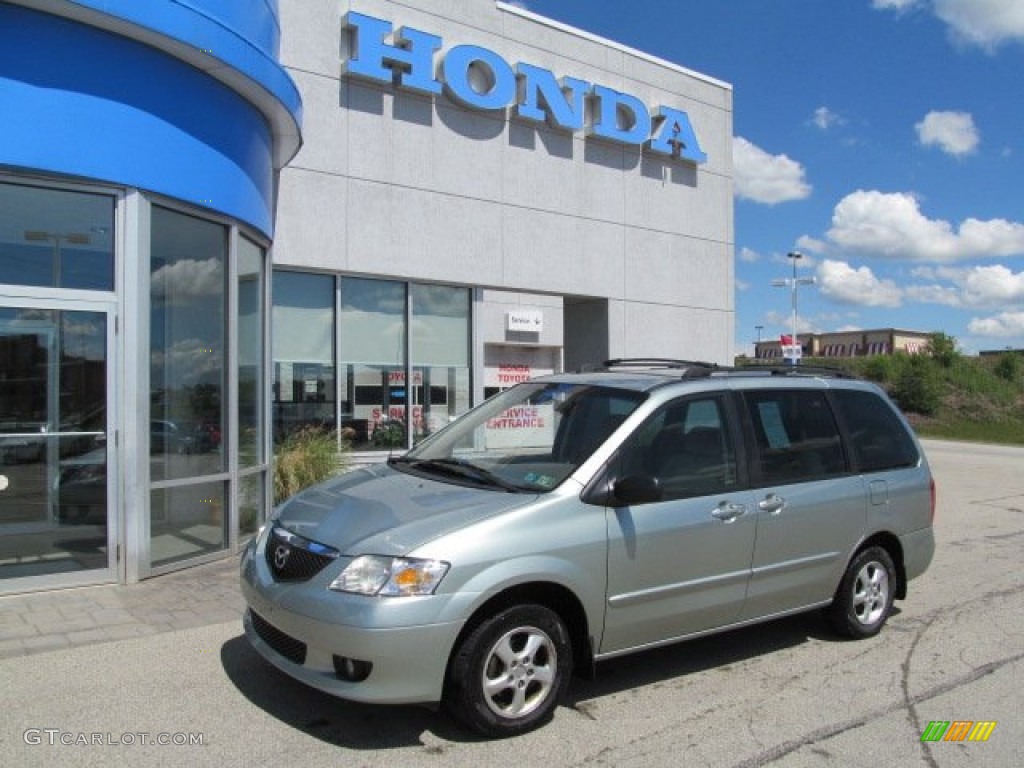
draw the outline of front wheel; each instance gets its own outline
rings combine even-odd
[[[541,605],[519,605],[507,609],[484,621],[469,634],[457,649],[452,661],[449,680],[445,695],[445,704],[453,714],[471,728],[487,736],[502,737],[516,735],[533,729],[550,718],[568,683],[572,667],[572,651],[567,628],[559,615]]]
[[[830,621],[837,632],[848,637],[859,639],[874,636],[881,630],[891,611],[896,590],[896,572],[891,556],[883,547],[873,546],[858,553],[849,564],[829,610]]]

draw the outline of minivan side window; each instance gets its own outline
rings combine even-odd
[[[759,390],[744,392],[743,398],[755,439],[756,450],[755,463],[758,467],[761,480],[769,484],[807,481],[841,474],[847,471],[846,460],[835,418],[824,391],[796,389],[792,390]]]
[[[624,475],[644,474],[656,476],[662,485],[663,501],[714,494],[737,488],[738,480],[734,445],[724,414],[721,398],[715,396],[678,400],[668,404],[653,414],[622,446],[619,457]]]
[[[914,466],[919,460],[918,452],[912,438],[892,408],[879,396],[869,392],[850,390],[836,390],[832,395],[840,415],[849,433],[853,456],[860,471],[871,472]]]

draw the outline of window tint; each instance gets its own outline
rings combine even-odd
[[[823,391],[807,390],[768,390],[747,392],[743,397],[755,435],[758,463],[762,480],[769,483],[800,482],[846,472],[846,464],[834,416]]]
[[[853,455],[861,472],[869,472],[916,465],[919,457],[914,441],[892,408],[879,396],[870,392],[845,390],[834,391],[833,397],[850,436]]]
[[[673,402],[657,412],[624,444],[620,457],[623,476],[638,474],[654,475],[661,483],[665,500],[708,495],[735,488],[738,483],[734,447],[726,423],[721,400],[717,396]]]

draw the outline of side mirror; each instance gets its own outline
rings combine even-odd
[[[622,506],[647,503],[659,501],[663,498],[663,492],[660,480],[652,475],[630,475],[613,482],[611,497],[612,505]]]

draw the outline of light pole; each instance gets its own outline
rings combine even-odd
[[[791,323],[792,327],[791,346],[791,353],[788,357],[794,366],[798,363],[800,355],[798,351],[799,346],[798,337],[798,286],[803,285],[812,285],[816,282],[814,277],[797,278],[797,263],[804,256],[800,252],[792,251],[787,254],[787,258],[792,259],[792,278],[772,279],[772,285],[776,287],[789,287],[791,291]]]

